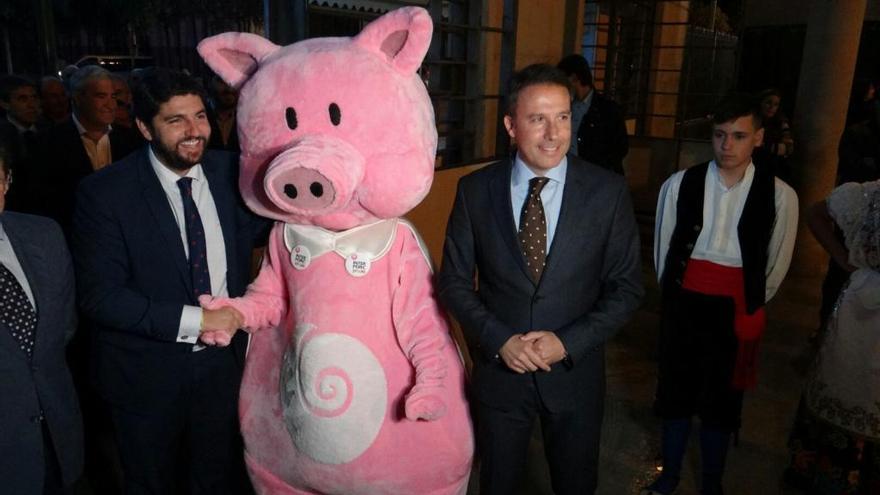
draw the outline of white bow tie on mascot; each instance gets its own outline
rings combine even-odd
[[[202,299],[206,308],[234,307],[244,316],[246,330],[252,334],[240,395],[240,415],[247,467],[256,490],[262,494],[465,494],[473,453],[473,434],[464,391],[464,374],[460,356],[433,295],[430,264],[414,228],[400,217],[422,201],[431,186],[437,141],[433,110],[425,86],[416,73],[431,41],[432,23],[425,9],[404,7],[376,19],[354,38],[319,38],[280,47],[252,33],[226,33],[203,40],[197,49],[206,62],[224,81],[241,90],[237,117],[241,151],[240,189],[248,206],[258,214],[275,220],[261,271],[242,299]]]

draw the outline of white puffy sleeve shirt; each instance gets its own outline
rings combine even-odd
[[[754,164],[749,164],[741,181],[731,187],[725,185],[714,161],[709,164],[704,187],[703,225],[690,258],[704,260],[728,267],[742,267],[742,260],[737,228],[754,176]],[[797,196],[793,189],[776,177],[775,182],[775,202],[776,216],[768,249],[765,302],[772,298],[785,276],[789,267],[797,232],[798,216],[798,205]],[[684,171],[679,171],[670,177],[663,185],[659,194],[655,221],[654,258],[658,281],[662,278],[665,260],[677,219],[677,202]]]

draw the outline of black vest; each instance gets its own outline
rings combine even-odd
[[[757,168],[737,228],[743,265],[746,307],[749,315],[765,304],[767,253],[776,216],[775,203],[775,178],[770,170]],[[661,282],[665,298],[675,296],[681,287],[686,266],[702,228],[705,181],[709,162],[689,168],[684,174],[677,202],[676,225],[672,235],[664,266],[664,273]]]

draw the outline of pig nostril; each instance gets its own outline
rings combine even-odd
[[[284,192],[288,197],[292,199],[296,199],[297,195],[297,191],[296,187],[290,184],[286,184],[284,187]]]
[[[316,197],[321,197],[323,194],[323,187],[320,183],[316,182],[313,182],[310,186],[310,192]]]

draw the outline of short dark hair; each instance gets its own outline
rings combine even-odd
[[[782,98],[782,94],[780,90],[776,88],[770,87],[772,88],[767,88],[761,91],[757,95],[758,103],[759,103],[769,96],[775,96],[781,99]]]
[[[716,125],[730,122],[742,117],[751,116],[756,130],[761,129],[763,124],[759,109],[759,104],[754,97],[746,94],[734,93],[726,96],[719,101],[715,106],[712,113],[712,122]]]
[[[532,64],[514,73],[511,77],[509,82],[506,109],[507,115],[514,116],[518,98],[520,92],[530,86],[541,84],[557,85],[563,87],[571,94],[571,85],[566,75],[556,67],[548,64]]]
[[[63,81],[58,77],[50,75],[49,76],[45,76],[40,79],[40,87],[39,89],[42,94],[48,84],[54,82],[61,84],[66,94],[67,89],[64,85]]]
[[[175,96],[192,95],[200,96],[204,104],[206,97],[204,88],[198,80],[182,72],[169,69],[154,67],[141,71],[142,77],[132,88],[132,95],[133,111],[135,118],[143,122],[146,126],[151,127],[152,119],[158,114],[160,105],[165,103]]]
[[[558,63],[557,67],[568,76],[575,75],[582,85],[593,86],[593,78],[589,63],[582,55],[576,54],[572,54],[565,57]]]
[[[9,102],[12,92],[22,87],[28,86],[33,88],[36,92],[38,89],[36,83],[24,76],[12,74],[0,77],[0,101]]]

